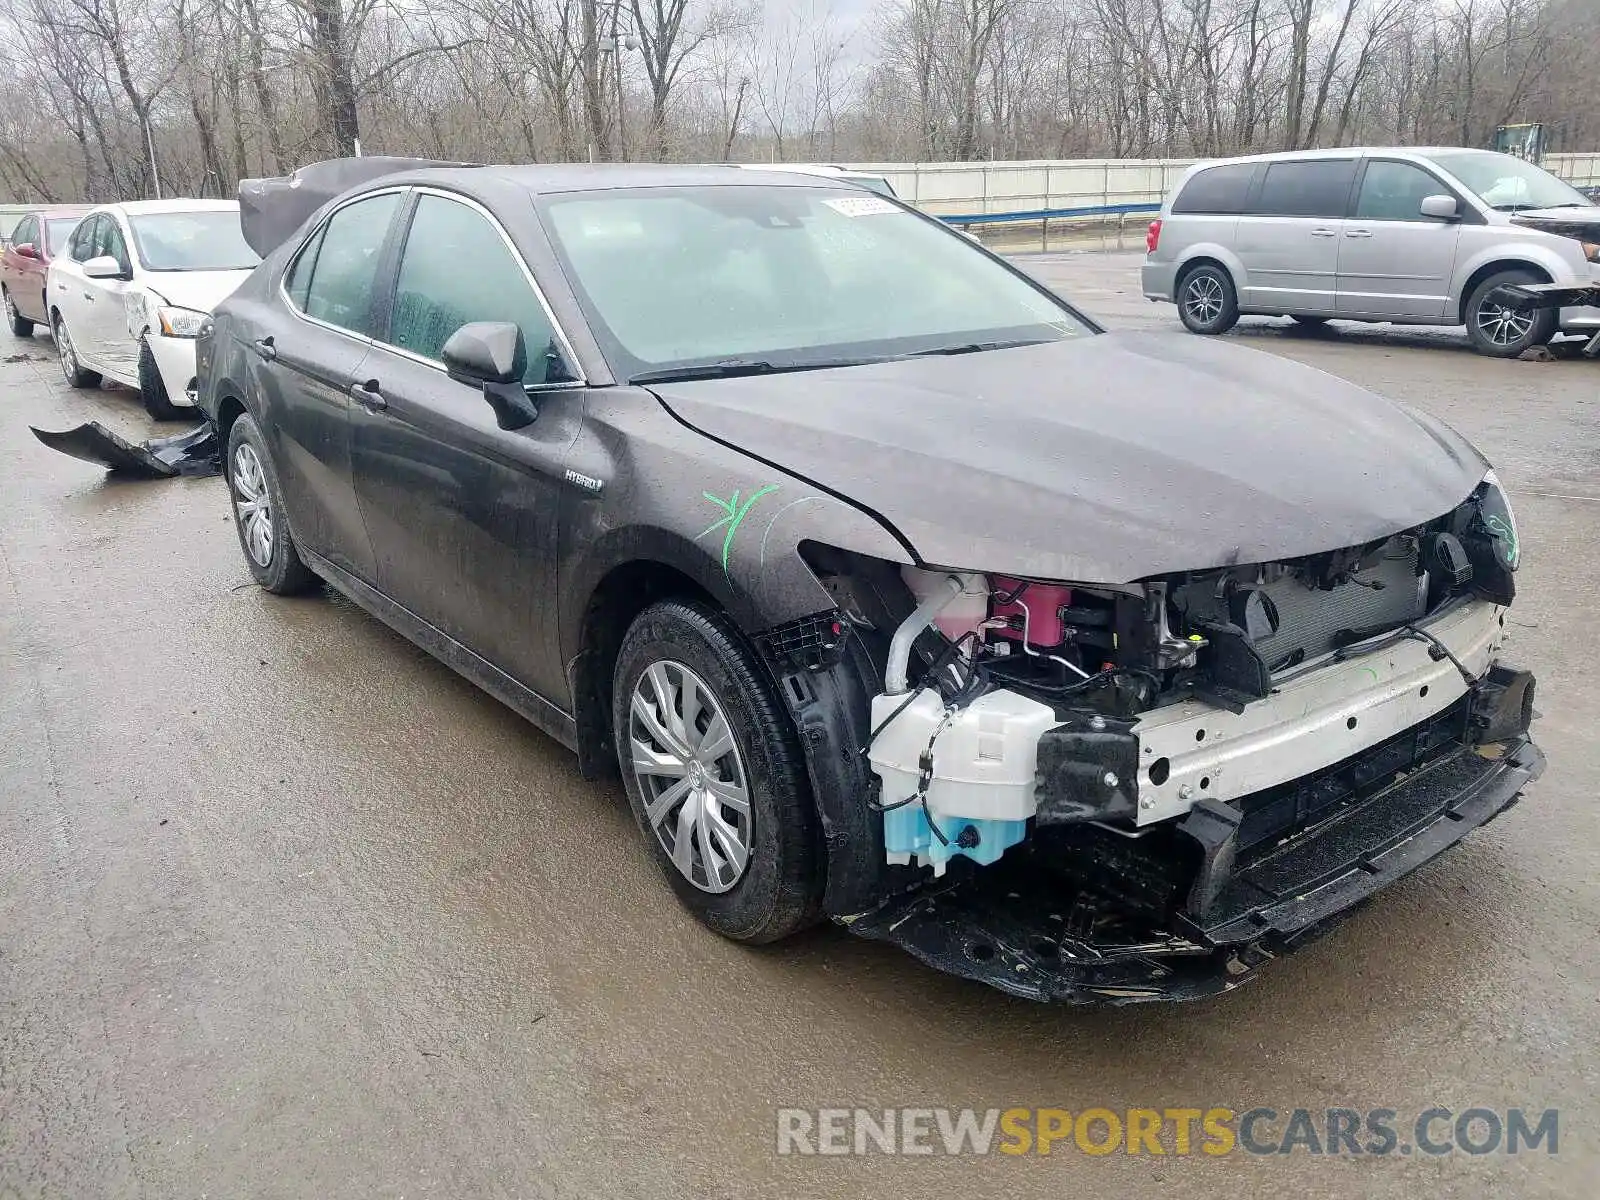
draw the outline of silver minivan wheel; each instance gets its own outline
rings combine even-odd
[[[1237,294],[1230,274],[1220,265],[1207,262],[1194,267],[1183,274],[1178,285],[1177,296],[1180,318],[1187,329],[1197,334],[1214,335],[1226,332],[1237,323],[1239,315]]]
[[[1185,286],[1184,306],[1186,311],[1197,323],[1210,324],[1222,313],[1224,300],[1221,282],[1212,275],[1202,274],[1191,278]]]
[[[1552,309],[1536,309],[1520,311],[1502,302],[1496,294],[1501,287],[1542,282],[1531,270],[1514,268],[1496,273],[1481,281],[1468,297],[1464,315],[1470,342],[1478,352],[1491,357],[1514,358],[1526,351],[1549,342],[1559,330],[1559,313]]]

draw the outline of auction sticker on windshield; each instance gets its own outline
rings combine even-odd
[[[904,210],[887,200],[873,196],[825,199],[823,203],[845,216],[852,217],[891,213],[900,213]]]

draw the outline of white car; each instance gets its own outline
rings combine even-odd
[[[246,279],[260,259],[242,237],[237,201],[177,199],[113,204],[95,209],[81,219],[64,251],[51,261],[47,280],[48,317],[66,382],[74,388],[97,387],[103,377],[137,389],[151,417],[170,420],[195,404],[195,339],[210,311]]]

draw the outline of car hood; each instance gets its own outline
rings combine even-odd
[[[251,269],[239,270],[211,271],[150,272],[145,279],[146,287],[170,305],[209,313],[251,275]]]
[[[1372,541],[1440,516],[1462,502],[1488,467],[1473,447],[1443,423],[1322,372],[1278,357],[1188,335],[1105,334],[1022,348],[830,370],[657,385],[651,390],[690,427],[856,502],[897,529],[925,563],[1048,579],[1120,583],[1159,573],[1293,557]]]
[[[1510,217],[1514,224],[1583,240],[1600,239],[1600,206],[1550,209],[1519,210]]]

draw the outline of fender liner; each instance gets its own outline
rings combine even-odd
[[[815,670],[789,668],[769,660],[800,738],[825,843],[827,880],[822,904],[829,915],[841,921],[872,908],[882,900],[896,872],[905,872],[908,883],[915,877],[910,868],[890,867],[885,860],[882,818],[867,805],[877,783],[863,749],[870,726],[870,699],[879,673],[858,634],[848,635],[834,664]]]

